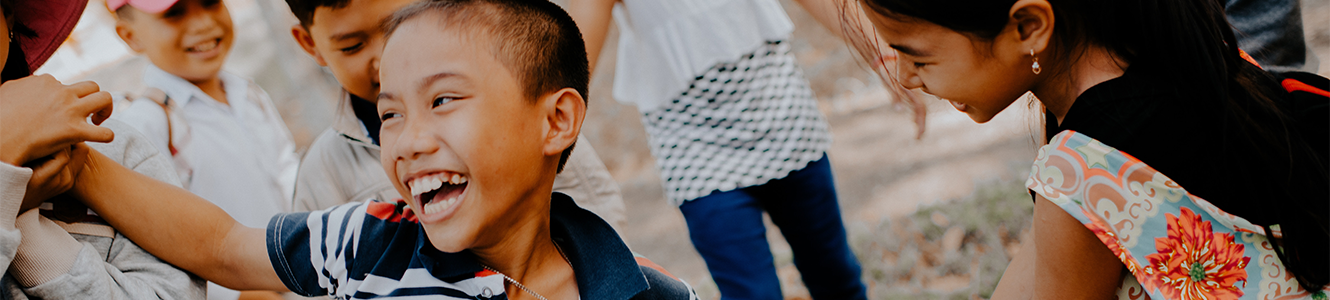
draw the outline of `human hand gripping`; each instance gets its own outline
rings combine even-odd
[[[51,156],[63,151],[73,151],[72,145],[85,141],[110,142],[115,134],[109,129],[96,126],[111,116],[112,99],[109,93],[102,92],[97,84],[88,81],[65,85],[49,75],[39,75],[13,80],[0,85],[0,161],[16,166],[23,166],[40,158]],[[50,160],[41,162],[41,167],[47,167],[45,163],[62,161]],[[87,122],[88,117],[92,118],[93,124]]]
[[[88,155],[89,148],[84,143],[78,143],[49,156],[31,161],[23,166],[33,169],[33,173],[27,184],[26,192],[19,209],[20,214],[38,206],[43,202],[56,196],[64,193],[72,188],[79,173],[83,168],[84,163]]]

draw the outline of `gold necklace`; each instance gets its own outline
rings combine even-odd
[[[513,284],[525,292],[541,300],[548,300],[547,298],[541,295],[526,287],[514,279],[486,265],[481,264],[482,267],[487,270],[495,273],[501,276],[508,282]],[[571,262],[558,244],[554,243],[557,249],[565,261],[569,263],[571,268]]]

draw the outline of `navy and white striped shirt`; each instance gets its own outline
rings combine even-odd
[[[274,268],[285,285],[293,292],[308,297],[327,295],[337,299],[506,299],[503,276],[484,270],[470,250],[457,253],[441,253],[430,244],[424,230],[405,202],[400,200],[393,203],[370,201],[346,204],[319,211],[276,215],[270,222],[267,231],[267,246]],[[587,300],[612,299],[698,299],[690,287],[649,261],[633,254],[608,224],[593,213],[580,208],[566,195],[554,192],[551,202],[551,235],[567,256],[574,270],[581,298]]]

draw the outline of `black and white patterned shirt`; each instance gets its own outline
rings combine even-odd
[[[830,145],[830,134],[806,80],[796,64],[787,42],[773,41],[732,62],[720,63],[696,78],[689,87],[670,103],[643,113],[643,120],[668,198],[676,205],[705,196],[715,191],[727,191],[761,184],[781,178],[821,158]]]

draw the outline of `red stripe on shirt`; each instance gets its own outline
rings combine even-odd
[[[403,207],[407,207],[404,200],[398,199],[392,203],[388,203],[372,201],[367,204],[366,213],[379,219],[389,222],[399,222],[403,221],[410,222],[418,222],[414,212],[408,208],[404,208],[404,212],[399,213],[398,208],[400,204]]]
[[[662,267],[646,258],[638,256],[640,257],[634,257],[639,266],[644,266],[649,268],[654,269],[672,278],[672,279],[679,280],[678,278],[670,273]]]

